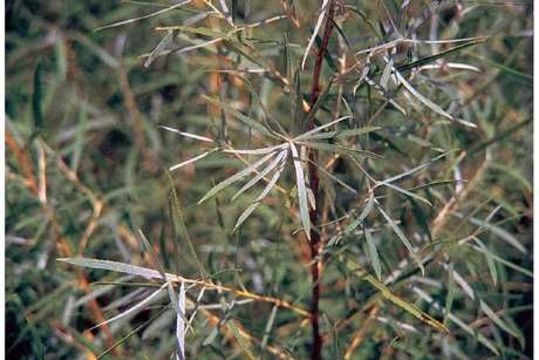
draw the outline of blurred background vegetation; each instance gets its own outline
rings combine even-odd
[[[287,129],[293,129],[294,98],[274,80],[256,73],[226,73],[217,71],[245,65],[242,55],[221,45],[155,58],[147,68],[143,55],[152,52],[164,37],[155,27],[198,22],[196,26],[226,32],[223,19],[202,18],[203,1],[137,22],[99,31],[95,28],[169,7],[170,1],[6,1],[6,311],[7,359],[93,359],[118,343],[104,358],[169,359],[175,348],[174,311],[164,296],[145,308],[99,329],[89,329],[142,300],[154,287],[137,279],[97,270],[83,270],[58,263],[55,258],[80,256],[120,261],[154,268],[159,262],[165,270],[191,278],[210,273],[213,282],[289,301],[299,308],[308,308],[310,292],[308,245],[297,235],[298,223],[293,180],[282,184],[286,194],[269,198],[238,232],[231,232],[238,216],[250,203],[247,196],[232,202],[223,194],[200,206],[196,202],[216,183],[243,166],[232,157],[217,153],[169,175],[167,168],[202,152],[199,143],[162,131],[160,124],[207,136],[220,136],[222,118],[228,121],[227,137],[238,148],[250,148],[254,141],[241,124],[201,97],[212,95],[254,117],[267,111]],[[447,60],[476,67],[478,71],[445,71],[421,78],[420,91],[441,106],[478,125],[476,130],[435,121],[440,117],[428,109],[417,110],[402,93],[393,95],[409,110],[407,117],[390,107],[374,114],[386,100],[367,85],[354,90],[354,83],[341,86],[349,108],[341,106],[340,112],[350,112],[359,126],[377,125],[380,129],[358,139],[362,147],[383,157],[364,163],[378,180],[393,176],[433,158],[439,148],[453,155],[399,185],[419,192],[433,204],[432,208],[394,191],[379,191],[380,200],[405,233],[427,253],[435,248],[436,259],[423,277],[409,265],[390,287],[397,295],[448,325],[452,335],[443,335],[384,299],[368,283],[355,277],[340,263],[329,260],[323,273],[322,321],[326,358],[386,359],[529,359],[532,351],[532,185],[532,1],[450,1],[436,10],[438,39],[490,36],[485,42],[448,55]],[[188,359],[250,358],[252,352],[263,358],[308,358],[310,339],[304,316],[263,301],[248,301],[230,292],[207,291],[199,304],[205,304],[185,338]],[[294,4],[300,28],[287,18],[241,34],[254,52],[291,82],[317,18],[319,1],[242,1],[228,1],[235,23],[248,24],[287,12],[283,4]],[[335,185],[324,185],[332,201],[329,222],[339,220],[365,201],[365,175],[348,162],[336,163],[333,173],[358,191],[356,196]],[[389,13],[407,23],[437,1],[388,1],[343,1],[358,10],[379,29],[390,29]],[[369,217],[386,281],[407,255],[382,216]],[[341,20],[342,30],[356,52],[379,44],[370,25],[350,9]],[[371,273],[372,259],[361,235],[344,233],[341,244]],[[442,45],[405,48],[395,64],[407,64],[410,55],[431,54],[446,48]],[[443,223],[433,223],[461,185],[466,190]],[[329,62],[338,63],[344,44],[333,35]],[[433,26],[430,18],[416,30],[419,39],[429,39]],[[302,97],[309,96],[310,69],[301,74]],[[330,119],[338,95],[331,93],[323,114]],[[373,59],[372,70],[378,81],[384,68]],[[198,43],[189,37],[177,40],[179,48]],[[189,288],[187,296],[196,301],[201,288]],[[466,327],[458,325],[443,309],[449,309]],[[139,228],[150,242],[150,250],[142,244]],[[472,235],[478,239],[459,246],[459,241]],[[332,65],[324,64],[325,83]],[[467,180],[464,184],[450,182],[458,177]]]

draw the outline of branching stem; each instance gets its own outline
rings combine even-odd
[[[308,153],[309,163],[308,170],[311,190],[316,199],[317,205],[315,209],[311,209],[309,214],[311,225],[310,243],[311,259],[312,294],[311,295],[311,322],[313,342],[311,357],[312,360],[322,360],[322,351],[323,339],[320,333],[320,319],[319,304],[321,292],[320,278],[322,265],[319,252],[322,241],[318,228],[319,218],[319,210],[322,205],[318,202],[323,198],[320,196],[318,167],[316,167],[317,151],[311,148]],[[330,37],[333,29],[334,0],[330,0],[327,11],[327,17],[321,43],[317,51],[316,56],[312,79],[312,88],[310,96],[310,108],[313,109],[314,105],[317,101],[320,93],[320,81],[323,58],[328,46]],[[315,126],[314,118],[308,126],[312,130]]]

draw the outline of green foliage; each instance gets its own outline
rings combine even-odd
[[[9,358],[198,359],[245,358],[313,359],[312,304],[318,303],[323,358],[368,359],[403,359],[531,358],[532,269],[531,206],[531,2],[485,2],[335,1],[274,1],[236,0],[164,2],[124,1],[115,3],[99,1],[43,2],[14,0],[6,5],[6,294],[7,354]],[[312,265],[320,262],[320,301],[313,298]],[[317,257],[309,253],[319,237],[321,244]]]

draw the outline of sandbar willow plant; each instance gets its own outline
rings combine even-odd
[[[512,206],[481,199],[480,180],[491,162],[496,137],[482,138],[480,128],[486,126],[468,110],[475,77],[483,70],[476,64],[451,60],[472,49],[481,48],[497,35],[476,35],[457,28],[464,12],[474,12],[458,1],[424,3],[405,1],[350,2],[339,0],[323,0],[313,12],[313,1],[300,7],[311,14],[301,16],[295,1],[282,0],[280,14],[271,14],[276,4],[260,2],[214,1],[182,1],[148,14],[101,27],[108,30],[166,15],[173,21],[177,10],[184,16],[181,24],[156,26],[155,31],[164,34],[153,50],[142,56],[143,66],[149,69],[158,61],[193,58],[205,60],[210,81],[208,93],[198,98],[208,108],[209,118],[195,125],[169,119],[160,128],[180,136],[185,147],[196,144],[197,153],[168,168],[173,173],[195,168],[214,157],[220,162],[225,156],[241,161],[244,166],[201,194],[198,206],[214,198],[218,207],[234,187],[233,201],[255,192],[254,199],[242,203],[240,212],[226,236],[240,236],[257,217],[255,210],[268,206],[279,207],[277,222],[282,223],[288,247],[299,253],[308,251],[297,280],[281,278],[283,284],[274,284],[271,296],[248,290],[237,274],[234,285],[226,285],[204,269],[192,244],[189,250],[198,263],[198,279],[170,273],[153,257],[150,242],[143,233],[139,234],[154,268],[98,259],[68,258],[62,260],[78,266],[114,271],[160,282],[157,289],[147,293],[143,300],[100,325],[113,323],[143,310],[166,293],[175,314],[176,358],[182,359],[203,351],[198,348],[212,345],[220,333],[223,338],[216,350],[224,357],[267,358],[433,358],[468,358],[469,350],[486,357],[519,352],[509,345],[516,339],[522,350],[525,340],[522,331],[505,312],[509,310],[502,295],[490,298],[479,273],[486,270],[496,288],[507,269],[528,277],[530,271],[491,250],[498,241],[524,255],[528,252],[522,241],[502,227]],[[239,307],[253,302],[271,304],[264,326],[243,321]],[[193,319],[200,313],[213,330],[190,350],[189,339],[200,336]],[[286,281],[306,284],[305,269],[311,274],[307,292],[285,288]],[[482,165],[470,168],[466,160],[485,153]],[[455,134],[480,144],[464,150]],[[284,259],[276,260],[271,266],[289,268]],[[188,238],[189,227],[183,224],[183,235]],[[310,324],[310,336],[304,336],[306,324]],[[259,13],[249,14],[249,4]],[[218,297],[215,305],[204,301]],[[270,235],[254,233],[253,239]]]

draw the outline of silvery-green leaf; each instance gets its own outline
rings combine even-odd
[[[118,320],[141,309],[153,300],[164,290],[168,283],[164,283],[160,288],[151,294],[143,300],[137,304],[130,308],[111,318],[91,328],[94,329]]]
[[[259,167],[263,164],[271,159],[276,153],[272,152],[250,165],[241,171],[230,177],[221,182],[208,191],[201,200],[199,200],[198,204],[202,203],[222,190],[237,181],[248,175]]]
[[[382,281],[382,273],[380,261],[376,245],[372,236],[369,229],[365,228],[363,228],[364,234],[367,241],[367,246],[369,253],[369,257],[376,275],[379,281]]]
[[[260,203],[261,202],[257,202],[253,203],[246,208],[239,217],[234,227],[233,231],[237,231],[235,230],[240,227],[243,223],[252,213],[257,207]]]
[[[176,332],[177,350],[176,354],[177,356],[177,360],[185,360],[185,313],[185,287],[184,282],[181,282],[178,297],[178,305],[177,307],[179,311],[176,315]]]
[[[412,245],[400,228],[390,216],[377,204],[377,208],[384,218],[385,218],[389,225],[397,236],[405,246],[421,270],[424,275],[425,270],[421,260],[414,249]]]
[[[311,240],[311,234],[310,236],[311,226],[309,214],[309,207],[304,173],[297,149],[293,142],[290,142],[290,146],[296,175],[296,184],[298,191],[298,197],[300,212],[301,221],[306,235],[309,240]]]
[[[328,7],[329,1],[330,0],[323,0],[320,10],[320,14],[319,15],[312,34],[308,44],[305,51],[301,64],[301,69],[305,69],[305,64],[309,53],[319,32],[321,27]]]
[[[162,129],[179,134],[179,135],[205,142],[213,142],[215,141],[211,139],[206,137],[190,133],[181,131],[167,126],[160,126]]]
[[[288,153],[288,149],[284,149],[276,155],[274,159],[261,171],[247,183],[231,198],[232,202],[236,198],[241,194],[251,188],[263,178],[277,166]]]
[[[215,151],[213,149],[212,151],[208,151],[203,153],[199,155],[184,161],[169,168],[169,171],[173,171],[178,169],[184,166],[195,162],[204,158],[208,155]]]
[[[293,141],[297,142],[298,141],[307,139],[311,136],[319,132],[324,129],[334,125],[344,120],[351,118],[352,117],[347,115],[330,122],[326,124],[324,124],[306,132],[294,138]]]

